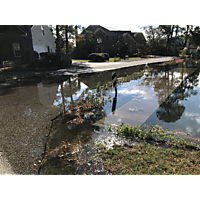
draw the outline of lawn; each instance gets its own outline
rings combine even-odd
[[[72,59],[72,61],[84,62],[88,62],[90,60],[82,59]],[[116,59],[116,61],[119,60],[121,59],[118,57],[114,58],[114,57],[110,58],[109,57],[109,62],[115,62]],[[130,57],[129,60],[136,59],[141,59],[141,57]]]
[[[200,157],[199,152],[195,151],[185,151],[182,149],[164,148],[157,146],[150,145],[144,144],[146,145],[136,145],[132,147],[114,146],[113,149],[106,150],[102,148],[99,154],[103,160],[103,164],[105,169],[110,172],[114,175],[196,175],[200,174]]]
[[[98,153],[97,157],[101,157],[105,169],[110,172],[114,175],[194,175],[192,174],[199,175],[200,173],[200,145],[192,142],[187,142],[181,138],[176,136],[171,132],[166,134],[163,129],[158,126],[144,127],[135,127],[137,126],[130,127],[123,124],[114,131],[110,126],[108,130],[116,134],[116,136],[122,140],[127,139],[128,142],[123,145],[116,144],[114,143],[112,148],[108,148],[106,140],[102,143],[98,143],[96,146]],[[137,141],[134,146],[129,141]]]

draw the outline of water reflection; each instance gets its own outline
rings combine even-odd
[[[197,90],[193,89],[198,85],[198,73],[193,74],[195,75],[189,77],[185,80],[181,82],[180,86],[176,88],[173,92],[160,106],[156,112],[158,119],[164,121],[168,123],[170,122],[174,122],[180,119],[182,115],[185,110],[185,106],[179,102],[185,100],[186,100],[192,95],[196,95],[198,94]],[[183,73],[181,73],[181,77],[183,77]]]
[[[191,133],[193,137],[200,137],[200,131],[199,126],[198,119],[200,119],[199,114],[200,109],[199,98],[200,89],[199,86],[199,70],[198,70],[183,81],[173,92],[160,106],[145,122],[145,123],[149,124],[158,124],[164,128],[173,131],[183,131],[187,133]]]
[[[144,123],[148,118],[160,105],[165,106],[166,110],[159,111],[158,114],[159,118],[162,119],[166,118],[166,120],[178,120],[181,116],[185,109],[183,105],[180,105],[178,101],[174,98],[169,100],[167,98],[184,79],[189,75],[196,71],[196,68],[191,68],[187,69],[177,68],[171,69],[167,71],[164,71],[163,68],[159,69],[158,68],[154,69],[148,68],[145,72],[145,74],[140,80],[136,81],[129,81],[128,83],[124,83],[118,87],[119,100],[118,107],[114,115],[111,114],[107,115],[105,119],[102,119],[95,124],[96,126],[106,127],[107,124],[115,124],[120,125],[120,123],[123,123],[131,125],[140,125]],[[186,87],[186,85],[182,83],[182,87]],[[187,87],[191,87],[189,82]],[[195,93],[192,89],[191,92]],[[121,106],[119,107],[120,102]],[[176,111],[177,113],[173,112]]]
[[[90,171],[92,165],[94,167],[90,161],[90,157],[96,154],[93,142],[102,135],[106,137],[110,134],[102,128],[107,124],[120,124],[124,122],[130,125],[143,123],[160,124],[165,128],[173,130],[178,129],[182,131],[192,132],[194,137],[200,137],[200,116],[199,111],[200,107],[199,98],[200,89],[199,82],[199,71],[193,73],[193,67],[199,65],[195,63],[191,64],[184,63],[184,68],[169,69],[162,66],[146,69],[145,75],[140,78],[135,79],[130,76],[135,72],[140,71],[144,67],[137,67],[121,70],[116,70],[117,78],[124,77],[126,78],[123,83],[118,84],[118,91],[117,100],[115,97],[115,92],[108,84],[105,96],[111,95],[113,101],[103,105],[103,112],[94,112],[83,116],[86,121],[82,124],[69,124],[68,121],[73,119],[72,115],[64,115],[71,111],[73,107],[84,100],[90,92],[95,94],[98,81],[102,85],[112,81],[110,72],[105,72],[64,77],[57,79],[52,78],[25,80],[26,79],[17,80],[17,79],[0,84],[0,107],[1,111],[0,115],[1,143],[2,151],[5,151],[5,155],[8,161],[12,166],[15,173],[26,174],[31,174],[36,173],[34,170],[35,159],[44,151],[48,154],[48,158],[45,164],[40,170],[40,174],[83,174],[86,170]],[[55,148],[63,145],[62,141],[66,142],[67,146],[65,154],[59,154],[59,158],[54,151],[50,152]],[[192,75],[186,78],[190,73]]]

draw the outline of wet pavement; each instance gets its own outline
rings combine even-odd
[[[193,137],[200,138],[199,125],[199,69],[195,71],[199,67],[199,63],[194,62],[181,64],[178,66],[168,67],[160,65],[149,65],[141,75],[136,78],[132,75],[136,72],[141,72],[145,66],[132,67],[123,69],[117,69],[116,72],[118,80],[118,90],[117,101],[114,103],[115,92],[108,82],[111,82],[111,72],[106,71],[98,73],[59,77],[18,78],[10,79],[0,82],[0,139],[1,143],[0,148],[0,174],[110,174],[104,170],[101,160],[95,158],[97,151],[94,147],[96,142],[106,139],[115,140],[114,135],[102,126],[95,124],[101,119],[105,125],[110,123],[114,126],[118,124],[108,120],[110,116],[114,116],[122,122],[124,118],[119,116],[124,113],[125,117],[134,122],[140,119],[138,115],[142,115],[145,117],[137,123],[148,123],[155,124],[160,123],[163,127],[168,129],[172,128],[181,131],[191,131]],[[83,123],[73,122],[75,116],[70,114],[76,105],[80,105],[90,94],[96,94],[98,82],[106,87],[103,95],[105,99],[111,96],[111,101],[104,104],[100,110],[93,109],[89,112],[85,112]]]

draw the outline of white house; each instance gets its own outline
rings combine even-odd
[[[31,29],[32,35],[33,46],[33,50],[39,52],[37,53],[48,52],[55,52],[55,47],[54,38],[48,26],[46,25],[33,25]]]

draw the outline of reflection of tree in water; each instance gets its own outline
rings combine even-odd
[[[79,167],[79,173],[81,173],[80,169],[86,168],[90,166],[90,164],[82,162],[89,156],[88,152],[92,152],[95,153],[95,150],[87,147],[87,152],[81,151],[84,147],[88,145],[93,138],[94,132],[94,128],[97,132],[99,128],[91,126],[93,124],[97,121],[105,116],[105,112],[103,112],[100,106],[98,110],[95,106],[88,107],[88,110],[83,109],[82,103],[81,105],[79,101],[87,98],[92,96],[85,89],[76,101],[73,100],[73,104],[71,104],[71,109],[64,113],[53,120],[51,129],[45,148],[46,149],[42,160],[41,161],[41,167],[39,171],[40,174],[76,174]],[[69,82],[65,82],[60,88],[59,98],[60,104],[65,105],[65,96],[69,97],[73,94],[80,90],[80,82],[78,85],[74,82],[70,84],[71,79]],[[98,93],[107,95],[108,90]],[[78,115],[81,119],[80,121],[74,119],[78,119],[77,117]],[[76,165],[80,165],[77,169]]]
[[[158,111],[156,112],[158,119],[164,121],[168,123],[178,121],[176,120],[180,119],[185,109],[184,105],[180,104],[179,105],[179,100],[178,100],[173,97],[168,97],[167,100],[167,102],[163,102],[160,106]]]
[[[168,123],[173,122],[174,122],[180,119],[182,115],[185,110],[185,106],[178,101],[183,100],[181,101],[186,100],[192,95],[197,95],[197,90],[194,90],[194,89],[198,84],[198,74],[200,73],[195,73],[194,75],[190,76],[181,83],[179,87],[177,87],[174,91],[160,106],[157,112],[156,112],[158,119],[164,121]]]
[[[74,102],[73,95],[81,89],[80,82],[77,78],[76,76],[73,80],[73,78],[69,76],[69,77],[61,82],[60,82],[58,91],[56,97],[55,102],[63,108],[63,112],[67,111],[66,110],[66,107],[71,107],[71,109],[76,102],[75,100]],[[85,95],[83,94],[81,94],[78,99],[78,100]]]

